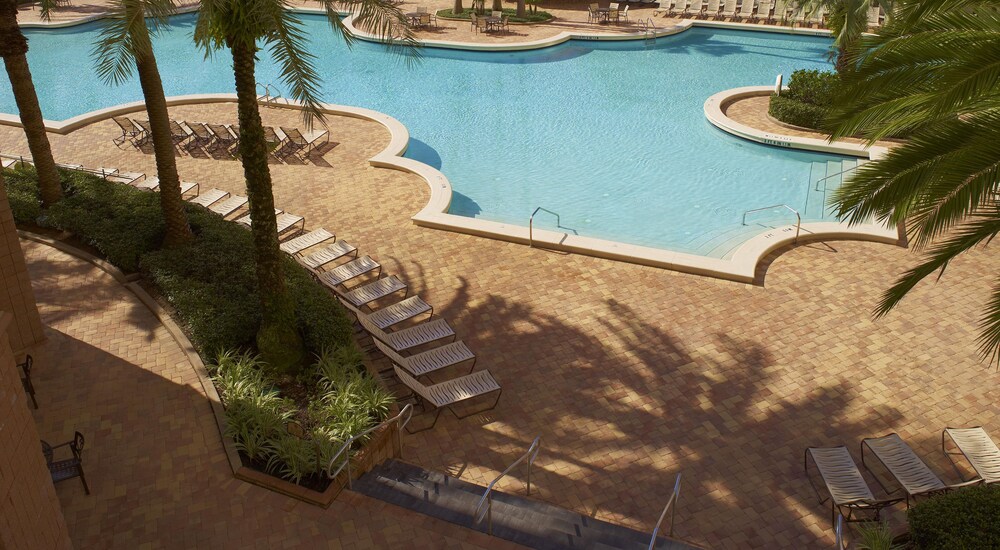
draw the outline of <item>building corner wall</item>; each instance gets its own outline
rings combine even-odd
[[[44,332],[31,285],[23,252],[21,248],[6,190],[6,185],[0,176],[0,311],[7,311],[13,314],[13,319],[7,331],[12,349],[18,352],[32,348],[45,340]]]

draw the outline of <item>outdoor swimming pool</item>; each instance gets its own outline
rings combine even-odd
[[[408,156],[440,169],[451,181],[454,191],[450,213],[523,225],[538,205],[560,213],[563,230],[592,237],[718,257],[731,252],[731,244],[749,236],[740,224],[745,210],[783,203],[802,212],[804,220],[830,219],[811,183],[823,167],[843,161],[844,157],[773,148],[740,140],[713,128],[704,118],[701,105],[713,93],[740,86],[765,85],[797,68],[828,68],[829,39],[758,32],[696,28],[654,43],[574,41],[537,51],[494,53],[423,49],[423,60],[412,68],[377,44],[359,43],[349,52],[320,16],[302,16],[323,82],[324,101],[373,109],[398,118],[412,133]],[[58,121],[99,108],[143,99],[137,80],[120,87],[107,87],[96,78],[89,53],[100,26],[99,22],[58,30],[25,30],[30,40],[29,59],[45,118]],[[231,92],[235,89],[227,51],[206,62],[190,40],[196,15],[175,16],[172,27],[155,43],[166,95]],[[279,82],[277,70],[265,54],[256,72],[258,82]],[[17,112],[5,74],[0,77],[0,112]],[[753,218],[789,224],[788,213],[774,210]],[[554,220],[538,218],[535,226],[553,228]]]

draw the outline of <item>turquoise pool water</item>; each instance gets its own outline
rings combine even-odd
[[[822,38],[699,28],[654,42],[573,42],[532,52],[489,53],[423,49],[423,60],[412,68],[377,44],[359,43],[350,52],[320,17],[303,16],[322,79],[324,101],[375,109],[395,117],[410,129],[412,141],[407,156],[437,167],[450,179],[455,192],[450,213],[524,225],[537,205],[559,212],[564,230],[588,236],[719,257],[731,250],[718,242],[743,240],[742,213],[749,209],[783,203],[804,212],[804,219],[823,219],[822,198],[809,191],[819,167],[836,164],[842,157],[786,150],[745,142],[715,129],[705,120],[701,107],[708,96],[731,87],[771,84],[779,72],[788,75],[796,68],[827,68],[828,40]],[[29,30],[29,59],[45,117],[56,120],[142,98],[137,80],[116,88],[103,85],[94,75],[89,53],[100,23],[57,30]],[[206,61],[190,41],[195,15],[175,16],[172,27],[155,44],[167,95],[234,91],[228,55]],[[279,82],[278,73],[266,53],[258,66],[258,82]],[[1,75],[0,112],[17,112],[8,84]],[[777,210],[754,215],[753,221],[789,222],[788,214]],[[554,220],[538,217],[537,227],[554,227]]]

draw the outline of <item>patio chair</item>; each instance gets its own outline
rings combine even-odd
[[[103,178],[108,181],[130,185],[136,183],[137,181],[146,179],[146,174],[141,172],[133,172],[121,171],[116,168],[109,168],[101,167],[95,170],[95,173],[100,172]]]
[[[72,441],[52,446],[45,441],[41,440],[41,448],[54,483],[75,477],[80,477],[86,494],[90,494],[89,487],[86,481],[82,466],[82,452],[85,441],[83,435],[77,431]],[[55,449],[68,446],[72,454],[72,458],[58,461],[54,459]]]
[[[951,460],[953,455],[962,454],[985,484],[1000,482],[1000,450],[995,443],[981,426],[967,428],[946,428],[942,433],[942,450]],[[952,440],[955,446],[959,449],[960,453],[950,452],[946,450],[946,436]]]
[[[370,322],[365,314],[355,314],[363,329],[370,334],[374,340],[378,340],[387,345],[392,349],[398,352],[402,352],[431,343],[450,338],[455,341],[456,334],[446,320],[441,318],[423,323],[404,329],[392,332],[386,332]]]
[[[665,0],[659,3],[658,7],[653,10],[653,15],[672,16],[674,11],[676,7],[676,0],[667,1]]]
[[[200,147],[206,147],[215,139],[215,135],[204,123],[198,122],[181,122],[180,124],[190,129],[194,137],[193,138],[192,143]]]
[[[408,293],[407,285],[393,275],[372,282],[343,293],[338,293],[341,298],[360,308],[370,303],[400,291],[404,292],[403,297],[405,298]]]
[[[628,21],[628,17],[629,7],[627,4],[624,9],[621,12],[619,16],[619,21],[623,20],[627,25]]]
[[[600,22],[601,16],[598,10],[599,6],[597,2],[589,4],[588,9],[589,14],[588,17],[588,22]]]
[[[295,233],[300,232],[304,227],[305,222],[304,217],[286,213],[279,209],[275,209],[276,223],[277,234],[280,236],[287,231],[291,230],[298,226],[300,227]],[[248,227],[252,227],[252,219],[249,213],[235,221]]]
[[[375,339],[374,344],[391,362],[416,378],[421,377],[448,367],[461,364],[468,361],[472,362],[469,374],[474,370],[477,358],[474,354],[462,341],[458,341],[420,353],[404,357],[380,341]]]
[[[358,248],[342,240],[326,246],[319,250],[299,259],[300,264],[314,270],[323,270],[325,266],[340,259],[352,254],[356,260],[358,256]]]
[[[718,19],[725,20],[730,18],[735,21],[739,12],[742,8],[743,0],[727,0],[720,4],[721,11],[718,15]]]
[[[755,23],[762,22],[767,22],[771,17],[773,13],[773,3],[765,0],[764,2],[759,1],[755,2],[755,8],[753,16],[751,17],[751,21]]]
[[[194,134],[191,129],[181,125],[181,124],[174,120],[169,120],[169,126],[174,147],[179,147],[186,141],[193,138]]]
[[[197,204],[207,208],[213,204],[228,197],[230,194],[223,190],[214,188],[186,200],[193,204]]]
[[[331,239],[336,239],[336,236],[323,228],[319,228],[305,233],[280,244],[280,249],[286,253],[294,256],[309,248],[323,243]]]
[[[291,148],[291,154],[295,154],[308,155],[318,144],[328,142],[329,134],[328,130],[322,130],[314,131],[304,134],[296,128],[279,127],[287,138],[286,147]]]
[[[24,362],[17,364],[23,373],[21,380],[25,392],[31,399],[34,409],[38,409],[38,406],[35,395],[35,390],[31,378],[31,371],[33,364],[33,358],[29,353],[25,358]]]
[[[248,203],[248,198],[244,196],[234,195],[227,199],[209,206],[208,209],[225,218],[235,213]]]
[[[754,15],[757,7],[757,0],[741,1],[739,8],[736,12],[734,17],[734,21],[753,20]]]
[[[228,152],[233,146],[238,144],[239,140],[239,136],[229,125],[215,124],[206,124],[206,125],[215,137],[215,147],[222,149]]]
[[[143,129],[137,125],[128,117],[119,116],[112,118],[122,132],[121,136],[113,138],[113,143],[120,148],[126,142],[130,142],[133,146],[138,147],[141,140],[145,133]]]
[[[952,486],[945,483],[933,472],[929,468],[924,461],[917,456],[910,446],[894,432],[885,436],[877,438],[866,438],[861,441],[862,464],[871,471],[865,460],[865,452],[866,448],[873,454],[899,484],[905,493],[908,508],[912,497],[942,493],[954,488],[981,483],[981,479]],[[876,476],[876,480],[890,493],[896,490],[889,491]]]
[[[768,7],[766,15],[763,21],[767,24],[773,24],[777,22],[776,16],[777,10],[777,1],[772,1]]]
[[[324,272],[318,276],[319,281],[329,288],[334,289],[362,275],[370,273],[374,271],[376,279],[381,273],[381,265],[369,256],[364,256],[341,265],[331,270]]]
[[[397,366],[393,368],[400,381],[410,389],[416,396],[425,413],[431,413],[426,409],[427,405],[433,406],[434,420],[428,427],[412,431],[407,427],[409,434],[433,428],[437,421],[443,408],[449,410],[456,418],[461,419],[493,409],[498,403],[502,392],[501,388],[489,371],[485,370],[430,386],[425,386]],[[489,407],[462,415],[457,414],[453,407],[458,404],[471,399],[494,393],[498,394],[495,401]]]
[[[148,191],[159,191],[160,181],[158,176],[148,177],[143,182],[138,182],[131,184],[136,188]],[[197,195],[200,185],[195,182],[189,182],[181,181],[180,185],[182,197],[192,191]]]
[[[346,300],[341,302],[356,315],[366,315],[369,322],[384,331],[401,322],[412,319],[425,313],[429,313],[428,321],[433,318],[433,307],[427,303],[418,296],[414,295],[394,304],[381,308],[369,313],[365,313],[358,307]]]
[[[680,17],[687,17],[691,15],[691,10],[693,5],[691,0],[685,0],[684,6],[681,12]]]
[[[275,152],[281,149],[286,139],[286,136],[278,130],[270,126],[263,126],[265,140],[268,145],[269,151]]]
[[[854,521],[878,520],[881,509],[901,501],[903,499],[876,499],[859,471],[848,450],[844,445],[836,447],[807,447],[804,456],[804,467],[806,476],[820,500],[820,504],[831,501],[831,524],[835,521],[837,513],[841,513],[847,522]],[[809,474],[809,461],[811,457],[826,487],[828,496],[824,499]],[[874,518],[851,519],[855,512],[874,513]]]
[[[712,7],[712,0],[701,0],[697,12],[693,17],[697,19],[701,19],[706,18],[709,11]]]
[[[618,22],[620,13],[619,10],[619,4],[615,2],[611,2],[609,5],[609,10],[607,16],[608,23],[609,22],[613,21]]]

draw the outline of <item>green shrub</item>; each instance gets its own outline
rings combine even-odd
[[[16,224],[36,224],[41,212],[41,205],[37,177],[32,166],[28,165],[16,165],[14,169],[4,170],[4,178],[8,197],[14,219]]]
[[[825,109],[820,107],[783,96],[772,95],[769,107],[769,114],[777,120],[793,125],[809,128],[818,128],[822,123],[826,113]]]
[[[919,503],[909,510],[908,517],[912,539],[920,550],[1000,548],[1000,488],[992,487],[973,487],[930,498]]]
[[[797,100],[801,102],[822,107],[829,107],[833,99],[835,90],[839,82],[839,78],[836,73],[827,71],[809,70],[797,70],[792,73],[788,83],[788,90],[781,93],[785,97]]]

